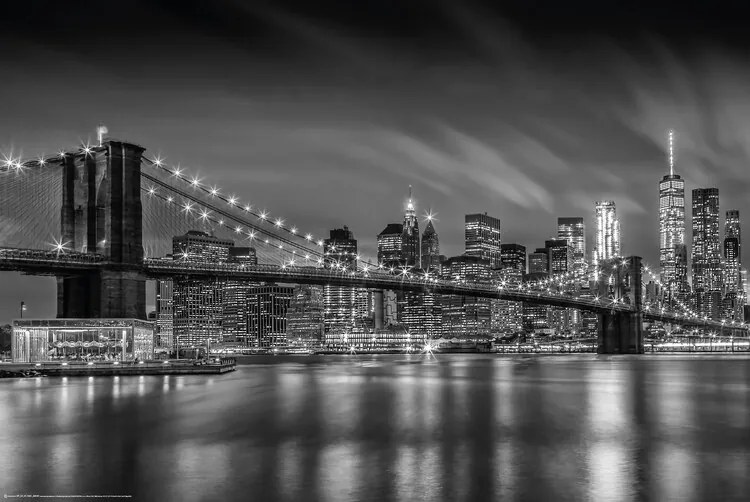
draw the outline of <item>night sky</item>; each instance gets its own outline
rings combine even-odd
[[[555,233],[557,216],[585,216],[591,251],[593,229],[593,200],[614,199],[621,219],[623,251],[658,264],[658,182],[667,171],[666,138],[668,128],[676,129],[676,172],[687,180],[686,190],[712,185],[720,189],[721,209],[739,208],[744,222],[750,217],[748,166],[750,155],[750,48],[743,2],[669,2],[654,6],[652,2],[512,1],[501,8],[451,1],[218,1],[133,2],[31,1],[3,4],[3,28],[0,32],[0,148],[35,156],[95,139],[95,126],[103,121],[113,137],[136,142],[216,184],[316,235],[345,224],[354,231],[363,254],[375,256],[375,236],[390,222],[401,221],[408,185],[412,183],[419,212],[436,211],[442,253],[451,256],[463,252],[463,214],[484,211],[503,220],[502,240],[536,248]],[[16,317],[20,300],[29,303],[28,317],[54,317],[53,280],[0,273],[0,323]]]

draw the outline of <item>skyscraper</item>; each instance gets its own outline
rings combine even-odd
[[[257,286],[257,284],[247,281],[232,279],[223,282],[224,295],[222,329],[222,338],[224,342],[233,342],[246,345],[250,342],[248,328],[248,292],[250,288]],[[255,248],[249,247],[230,247],[227,261],[233,263],[244,264],[248,266],[257,266],[257,257]]]
[[[437,270],[440,265],[440,252],[438,235],[434,228],[432,219],[428,219],[428,222],[422,235],[421,248],[421,268],[427,271],[432,270]]]
[[[356,288],[330,285],[326,284],[323,292],[324,306],[324,317],[325,331],[349,331],[356,325]],[[331,229],[329,238],[324,240],[324,267],[329,268],[346,268],[352,271],[356,266],[356,259],[358,251],[357,241],[347,226],[340,229]]]
[[[173,327],[175,340],[180,348],[203,345],[207,342],[222,342],[222,327],[224,299],[224,281],[216,280],[175,279],[173,285]],[[184,235],[174,237],[172,259],[177,260],[186,259],[194,262],[215,263],[222,263],[228,260],[230,248],[234,246],[233,241],[221,239],[203,232],[191,230]]]
[[[523,277],[526,272],[526,246],[514,243],[501,244],[501,269],[496,272],[496,280],[501,288],[512,288],[520,286],[523,281]],[[493,333],[500,334],[518,333],[523,327],[523,302],[498,300],[492,302],[492,321],[491,325]]]
[[[557,235],[558,239],[563,239],[567,241],[572,251],[574,263],[579,266],[585,262],[586,252],[585,226],[583,217],[558,217],[558,228]]]
[[[156,292],[156,311],[157,315],[156,319],[157,327],[156,347],[165,350],[170,351],[174,348],[173,331],[173,282],[171,279],[167,280],[160,279],[155,282]]]
[[[563,239],[553,239],[551,240],[546,240],[545,245],[548,255],[548,272],[553,275],[558,274],[565,273],[573,269],[573,251],[567,240]]]
[[[526,247],[522,245],[514,243],[509,243],[505,244],[501,244],[501,268],[513,268],[519,270],[522,274],[526,273]]]
[[[742,320],[741,313],[745,302],[741,271],[741,242],[739,210],[728,210],[726,213],[724,247],[723,251],[724,255],[723,282],[725,290],[724,307],[724,313],[727,317],[738,320]]]
[[[250,345],[266,349],[287,346],[286,332],[287,328],[287,311],[294,292],[294,287],[290,286],[271,284],[266,284],[250,288],[248,292],[248,330],[251,341]]]
[[[412,196],[412,188],[410,184],[409,189],[409,198],[407,202],[404,218],[402,233],[402,259],[405,265],[409,267],[420,267],[420,238],[418,220],[416,216],[416,211]]]
[[[692,191],[692,230],[693,234],[692,249],[692,264],[693,286],[696,310],[702,315],[712,319],[719,319],[720,311],[722,286],[721,267],[721,255],[719,219],[719,192],[717,188],[697,188]]]
[[[687,268],[687,251],[685,241],[685,213],[684,182],[679,175],[674,173],[674,136],[673,131],[669,131],[669,161],[670,173],[663,177],[659,185],[659,214],[660,236],[660,280],[666,300],[671,303],[675,298],[684,301],[688,291]]]
[[[488,261],[492,269],[497,269],[501,267],[501,224],[500,219],[488,216],[486,212],[483,214],[469,214],[465,216],[465,254],[468,256],[474,256]]]
[[[621,253],[620,246],[620,225],[616,213],[616,209],[614,201],[596,201],[595,206],[596,234],[595,245],[593,256],[594,264],[601,260],[619,257]]]
[[[377,235],[378,255],[378,262],[386,267],[398,267],[402,265],[403,225],[398,223],[392,223],[387,225],[385,229]]]
[[[442,300],[442,321],[443,337],[462,337],[472,339],[485,338],[491,334],[491,303],[489,299],[485,298],[451,295],[445,295]],[[462,255],[447,259],[442,266],[441,279],[474,282],[482,284],[489,284],[491,279],[490,267],[488,261],[475,256]]]

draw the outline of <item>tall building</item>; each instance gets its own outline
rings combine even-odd
[[[324,304],[324,319],[325,331],[349,331],[355,327],[357,320],[357,311],[356,307],[357,293],[356,288],[330,285],[326,284],[323,292]],[[358,252],[358,245],[353,233],[345,226],[340,229],[331,229],[329,238],[324,240],[324,267],[329,268],[345,267],[350,270],[356,268],[356,259]]]
[[[268,349],[287,346],[287,314],[294,292],[294,287],[290,286],[271,284],[252,287],[248,292],[248,328],[250,340],[249,345],[259,348]]]
[[[289,344],[306,348],[312,348],[320,346],[323,342],[324,336],[324,324],[323,287],[315,285],[298,285],[294,289],[287,312],[287,339]]]
[[[523,277],[526,272],[526,247],[519,244],[509,243],[501,245],[501,269],[495,272],[498,285],[504,288],[514,288],[520,286],[523,281]],[[523,303],[514,301],[498,300],[491,303],[492,313],[491,329],[494,334],[508,334],[520,332],[523,328]]]
[[[501,268],[513,268],[519,270],[522,274],[526,273],[526,247],[522,245],[514,243],[509,243],[505,244],[501,244]]]
[[[403,225],[398,223],[392,223],[387,225],[385,229],[377,235],[378,255],[378,263],[386,267],[398,267],[405,264],[402,260],[403,238]]]
[[[566,239],[553,239],[545,241],[545,248],[548,254],[548,274],[553,275],[564,274],[573,270],[575,265],[573,249]],[[568,333],[575,330],[580,322],[580,312],[576,309],[557,307],[548,307],[548,316],[550,317],[551,327],[559,333]],[[573,293],[577,286],[571,281],[566,281],[553,286],[563,293]]]
[[[488,338],[491,333],[491,302],[488,298],[471,297],[455,295],[447,295],[442,298],[442,324],[443,336],[449,338],[456,337],[469,339]],[[442,265],[441,274],[441,279],[489,284],[491,280],[491,271],[489,262],[477,256],[462,255],[447,259]]]
[[[528,274],[548,274],[549,268],[549,254],[547,248],[537,248],[534,253],[529,253],[528,258]]]
[[[173,285],[173,326],[175,343],[181,348],[194,347],[204,345],[208,342],[222,342],[222,322],[224,315],[224,281],[214,280],[175,279]],[[185,235],[173,237],[173,259],[207,263],[223,263],[229,259],[229,249],[234,246],[233,241],[221,239],[203,232],[190,230]]]
[[[687,252],[685,240],[685,207],[684,182],[679,175],[674,173],[674,136],[673,131],[669,131],[669,159],[670,173],[663,177],[659,185],[659,214],[660,236],[660,281],[664,286],[662,293],[670,304],[676,299],[684,301],[688,292],[687,261]]]
[[[724,247],[723,245],[724,261],[724,269],[723,283],[725,290],[724,297],[724,313],[726,317],[737,320],[742,320],[741,314],[745,303],[744,286],[742,280],[740,219],[738,210],[728,210],[726,213]]]
[[[558,217],[558,223],[557,238],[567,241],[572,251],[574,263],[577,265],[581,265],[585,262],[586,254],[585,226],[583,217]]]
[[[616,209],[614,201],[596,201],[595,206],[596,234],[593,258],[594,264],[599,261],[621,256],[620,243],[620,225],[616,213]]]
[[[250,341],[248,322],[248,293],[250,288],[257,287],[256,283],[242,280],[230,279],[223,282],[224,297],[222,327],[222,341],[248,345]],[[254,247],[230,247],[227,261],[231,263],[244,264],[248,266],[257,266],[257,255]]]
[[[721,273],[721,255],[719,217],[719,192],[717,188],[698,188],[692,190],[692,230],[693,234],[692,249],[692,263],[693,289],[695,297],[695,305],[698,313],[711,319],[719,319],[721,307],[722,280]]]
[[[409,267],[420,267],[420,241],[419,226],[414,203],[412,196],[412,188],[410,184],[409,189],[409,197],[405,210],[402,234],[402,260],[404,264]]]
[[[156,295],[156,312],[157,334],[155,347],[170,351],[174,348],[173,315],[174,311],[173,306],[173,280],[159,280],[155,281]]]
[[[421,268],[426,271],[434,270],[438,270],[440,266],[440,252],[438,235],[434,227],[432,219],[428,219],[428,222],[422,235],[421,246]]]
[[[548,258],[548,273],[555,275],[571,271],[573,267],[573,251],[567,240],[563,239],[552,239],[545,241],[545,249],[547,250]]]
[[[465,254],[468,256],[474,256],[488,261],[492,269],[496,269],[501,267],[501,224],[500,219],[488,216],[486,212],[483,214],[469,214],[465,216]]]

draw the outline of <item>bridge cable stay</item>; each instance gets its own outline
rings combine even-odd
[[[11,165],[8,160],[0,165],[0,246],[33,249],[50,249],[60,242],[61,230],[62,174],[57,166],[38,161],[21,163],[20,158]]]
[[[255,248],[259,263],[277,263],[281,265],[289,263],[297,257],[297,263],[310,265],[316,263],[315,259],[308,254],[301,254],[287,248],[279,249],[278,244],[267,242],[253,230],[249,231],[231,220],[218,217],[215,213],[199,206],[171,195],[166,195],[166,191],[152,191],[151,188],[142,187],[144,250],[146,257],[159,258],[173,252],[172,237],[193,230],[203,231],[218,238],[233,241],[236,246],[246,246]]]
[[[211,220],[218,225],[239,233],[243,233],[259,244],[275,245],[278,250],[287,252],[292,260],[296,255],[298,260],[305,256],[309,256],[308,261],[323,257],[322,252],[300,242],[302,236],[292,237],[281,234],[280,225],[273,225],[270,229],[263,226],[262,221],[257,222],[252,220],[244,209],[230,204],[221,204],[208,199],[215,198],[200,188],[180,187],[151,172],[143,171],[142,175],[148,195],[170,204],[175,203],[180,204],[186,213],[194,213],[204,220]],[[238,225],[241,230],[237,232]]]

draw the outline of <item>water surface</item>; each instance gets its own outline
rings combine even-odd
[[[106,377],[0,380],[0,491],[7,494],[130,494],[134,500],[174,501],[255,500],[259,501],[526,500],[750,500],[750,357],[653,355],[615,357],[584,354],[558,356],[437,355],[437,360],[420,356],[341,356],[260,360],[223,376]]]

